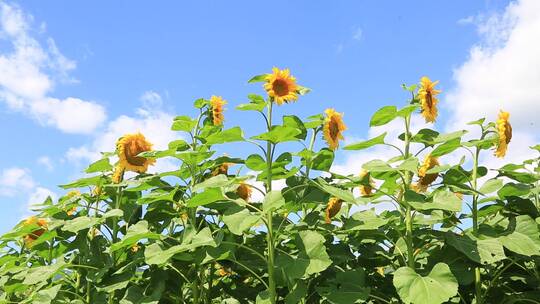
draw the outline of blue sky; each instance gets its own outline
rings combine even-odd
[[[537,20],[539,15],[526,16],[535,0],[525,0],[509,5],[509,1],[498,0],[484,1],[336,1],[332,3],[320,1],[229,2],[221,1],[174,2],[170,1],[53,1],[27,0],[17,2],[1,1],[0,70],[0,135],[4,143],[0,152],[0,204],[0,232],[6,231],[28,213],[28,204],[48,193],[63,194],[56,186],[77,177],[99,150],[111,145],[118,133],[139,127],[146,129],[162,144],[176,136],[165,131],[174,115],[194,113],[191,106],[195,98],[222,95],[229,103],[226,118],[229,123],[241,121],[245,130],[252,130],[257,123],[251,115],[233,110],[235,105],[245,102],[248,93],[262,93],[260,86],[245,82],[253,75],[268,72],[274,66],[290,68],[300,83],[314,90],[296,103],[279,109],[280,113],[293,113],[302,117],[319,113],[329,106],[344,112],[350,138],[364,138],[371,135],[368,125],[370,115],[382,105],[402,104],[407,96],[400,88],[401,83],[416,83],[423,74],[440,81],[440,88],[455,98],[471,96],[466,79],[476,78],[474,48],[497,70],[496,54],[510,45],[513,32],[519,25],[529,30],[528,35],[537,34],[538,25],[519,20]],[[443,95],[443,114],[437,124],[440,129],[449,129],[462,116],[452,107],[453,101]],[[341,155],[338,159],[345,167],[355,159]],[[534,124],[535,120],[524,113],[525,122]],[[530,105],[539,106],[527,96],[522,98]],[[474,95],[471,99],[499,102]],[[242,153],[240,147],[232,146],[232,152]],[[527,133],[524,141],[537,139]]]

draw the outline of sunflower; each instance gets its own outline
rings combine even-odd
[[[328,202],[325,215],[325,222],[329,224],[330,222],[331,224],[331,218],[333,218],[340,210],[343,202],[344,201],[340,199],[335,197],[331,197]]]
[[[136,243],[132,245],[131,248],[130,247],[131,252],[135,253],[139,251],[140,247],[138,244],[139,243]]]
[[[97,197],[101,195],[102,193],[102,188],[101,186],[97,186],[95,187],[94,187],[92,191],[92,195]]]
[[[298,100],[298,92],[299,87],[296,83],[296,78],[290,75],[289,69],[280,70],[276,67],[274,67],[271,74],[268,74],[265,79],[266,83],[264,84],[264,88],[267,92],[270,98],[274,101],[279,105],[282,105],[284,102],[287,103]]]
[[[372,194],[373,186],[373,181],[370,176],[370,174],[367,170],[363,169],[362,169],[359,175],[360,178],[362,179],[367,178],[369,185],[360,185],[360,188],[359,186],[361,196],[369,196]]]
[[[41,227],[35,230],[34,230],[30,233],[24,237],[24,242],[28,245],[30,246],[32,242],[39,238],[47,229],[47,220],[42,218],[38,218],[34,216],[31,216],[24,221],[23,225],[26,226],[36,225]]]
[[[323,128],[323,134],[324,138],[327,142],[330,149],[335,150],[339,145],[339,141],[344,139],[342,132],[347,129],[342,119],[343,114],[336,112],[334,109],[330,108],[325,110],[326,117]]]
[[[152,147],[152,144],[146,140],[146,138],[140,132],[135,134],[127,134],[120,138],[117,143],[117,152],[119,159],[119,165],[126,171],[132,171],[140,173],[143,173],[147,171],[149,165],[153,165],[155,162],[155,160],[137,156],[139,153],[150,151]]]
[[[241,182],[236,191],[237,195],[241,198],[247,202],[251,197],[252,191],[251,187],[248,184]]]
[[[438,81],[433,82],[427,77],[425,76],[421,78],[420,87],[418,94],[420,98],[421,108],[421,113],[424,118],[426,122],[434,122],[438,114],[437,107],[438,100],[435,96],[442,91],[434,89],[436,84],[437,86]]]
[[[431,155],[427,155],[425,158],[423,163],[418,172],[419,179],[416,185],[413,186],[413,190],[421,192],[425,192],[428,186],[435,181],[438,176],[438,173],[428,173],[426,172],[439,164],[437,157],[432,157]]]
[[[504,157],[507,151],[508,145],[510,143],[512,136],[512,127],[509,122],[509,118],[510,114],[501,110],[498,117],[497,123],[498,143],[495,153],[496,157],[500,158]]]
[[[228,170],[231,164],[227,163],[222,163],[222,164],[214,169],[211,174],[213,177],[218,175],[221,174],[227,175],[228,174]]]
[[[218,126],[223,124],[224,118],[223,112],[224,110],[223,106],[227,103],[221,96],[217,96],[213,95],[210,99],[210,108],[212,117],[212,121],[214,125]]]
[[[77,207],[75,206],[66,212],[68,216],[72,216],[77,211]]]
[[[115,168],[115,170],[111,178],[112,182],[116,184],[120,183],[123,179],[123,177],[125,170],[122,166],[118,165]]]
[[[72,198],[78,196],[82,195],[80,194],[82,193],[78,190],[71,190],[73,191],[69,191],[66,195],[67,198]]]

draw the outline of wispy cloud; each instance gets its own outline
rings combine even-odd
[[[10,46],[6,51],[0,54],[0,99],[12,110],[21,112],[34,119],[43,125],[54,127],[66,133],[91,133],[105,121],[106,115],[104,107],[94,102],[81,99],[76,97],[58,98],[50,95],[57,83],[72,83],[77,81],[68,75],[76,67],[76,63],[61,54],[53,39],[49,37],[45,39],[45,46],[31,34],[38,32],[32,26],[32,16],[24,13],[17,5],[0,2],[0,40]],[[45,27],[41,25],[40,29],[44,31]]]

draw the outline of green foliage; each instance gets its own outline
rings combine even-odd
[[[249,102],[238,105],[236,109],[261,118],[263,129],[254,134],[238,127],[213,126],[210,100],[195,100],[196,118],[185,115],[175,117],[171,127],[182,139],[173,140],[164,151],[144,151],[137,156],[150,159],[170,158],[179,164],[173,172],[127,174],[122,181],[113,181],[115,153],[106,153],[86,169],[87,176],[61,186],[65,189],[79,189],[82,193],[68,194],[53,202],[50,198],[38,206],[39,212],[33,221],[22,222],[0,238],[0,303],[147,303],[305,303],[406,303],[421,304],[454,303],[536,303],[540,297],[540,173],[538,157],[498,168],[488,168],[478,163],[482,156],[491,154],[497,142],[495,125],[482,119],[466,126],[480,129],[480,138],[468,138],[467,129],[442,135],[426,125],[416,133],[410,129],[411,117],[419,108],[416,85],[402,86],[413,97],[403,107],[385,106],[373,115],[369,126],[382,126],[390,122],[403,124],[403,133],[396,138],[388,138],[388,133],[345,146],[344,150],[363,150],[382,145],[396,152],[395,157],[388,159],[360,158],[361,165],[349,169],[357,174],[343,175],[333,172],[334,159],[342,153],[328,148],[320,139],[326,116],[317,114],[304,119],[291,115],[272,120],[274,100],[255,94],[248,95]],[[238,145],[247,157],[220,156],[227,144]],[[467,155],[457,163],[445,163],[445,157],[462,151]],[[439,159],[440,164],[424,168],[422,160],[428,154]],[[267,74],[252,77],[249,82],[266,82]],[[304,95],[310,90],[299,85],[297,94]],[[330,197],[341,203],[328,208]],[[368,174],[358,175],[363,168]]]

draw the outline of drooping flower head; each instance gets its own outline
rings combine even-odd
[[[328,145],[331,150],[335,150],[339,145],[339,140],[343,140],[344,138],[342,134],[347,128],[344,123],[342,118],[343,114],[336,112],[334,109],[330,108],[325,110],[326,117],[323,128],[323,134],[324,138],[328,144]]]
[[[216,176],[220,174],[228,175],[228,170],[231,164],[229,163],[223,163],[217,167],[213,170],[211,174],[212,176]]]
[[[224,120],[224,116],[223,114],[224,110],[224,106],[227,102],[221,96],[217,96],[213,95],[210,99],[210,109],[212,117],[212,121],[214,125],[218,126],[223,124]]]
[[[121,165],[117,165],[115,168],[115,169],[111,178],[112,182],[112,183],[116,184],[120,183],[123,179],[124,174],[125,170]]]
[[[331,197],[328,202],[326,209],[325,217],[325,221],[327,224],[331,223],[331,219],[340,211],[343,201],[343,200],[340,199],[335,197]]]
[[[143,134],[139,133],[134,134],[127,134],[120,138],[117,143],[117,152],[119,159],[119,165],[126,171],[132,171],[140,173],[143,173],[147,171],[149,165],[155,164],[155,159],[149,159],[142,157],[136,155],[141,154],[139,153],[150,151],[152,147],[151,143],[147,141]]]
[[[296,83],[296,78],[291,75],[289,69],[280,70],[279,68],[275,67],[272,69],[272,73],[267,75],[265,81],[264,88],[271,99],[279,105],[295,101],[298,99],[298,92],[299,87]]]
[[[512,127],[509,122],[509,118],[510,114],[501,110],[498,117],[497,123],[498,142],[495,154],[496,157],[501,158],[505,156],[507,151],[508,145],[510,143],[512,136]]]
[[[437,117],[438,113],[437,108],[438,99],[435,97],[442,91],[434,89],[436,84],[437,86],[438,81],[433,82],[427,77],[425,76],[421,78],[420,87],[418,93],[418,97],[420,98],[421,110],[421,114],[425,119],[426,122],[434,122]]]
[[[420,192],[425,192],[430,184],[434,182],[439,175],[436,173],[426,173],[431,169],[439,164],[437,157],[432,157],[431,155],[427,155],[424,160],[423,165],[419,168],[418,173],[419,179],[417,183],[413,188]]]
[[[34,216],[31,216],[24,221],[23,225],[25,226],[36,225],[40,227],[38,228],[27,235],[24,238],[25,243],[29,246],[31,246],[31,243],[40,237],[47,229],[47,220],[42,218],[38,218]]]
[[[251,187],[247,184],[243,182],[241,182],[236,191],[236,194],[241,198],[247,202],[251,198],[252,192],[252,191]]]
[[[373,181],[370,176],[370,174],[367,170],[363,169],[362,169],[359,175],[360,178],[362,179],[367,178],[368,180],[369,185],[360,185],[360,188],[359,186],[361,196],[369,196],[372,194],[373,186]]]

